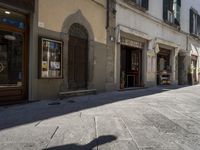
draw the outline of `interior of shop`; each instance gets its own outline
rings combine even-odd
[[[171,79],[170,81],[171,75],[171,68],[170,59],[171,51],[169,50],[160,48],[160,50],[158,54],[157,55],[157,85],[167,85],[171,84]]]
[[[140,87],[141,86],[142,74],[142,50],[138,48],[131,47],[125,46],[121,46],[121,78],[121,89],[126,88],[136,87]]]

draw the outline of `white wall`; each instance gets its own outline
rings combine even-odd
[[[163,16],[162,10],[163,8],[163,0],[149,0],[149,8],[147,12],[148,14],[153,16],[161,20]],[[158,7],[159,6],[161,7]]]
[[[200,13],[200,0],[182,0],[181,11],[181,29],[186,32],[189,33],[190,33],[189,29],[190,21],[190,9],[191,7],[198,11],[199,15]]]
[[[129,7],[125,9],[120,5],[116,5],[117,13],[116,19],[117,25],[124,25],[133,29],[135,29],[145,33],[149,35],[152,39],[159,38],[172,42],[175,42],[176,44],[181,46],[181,49],[186,49],[186,37],[181,33],[177,31],[179,30],[166,24],[162,21],[162,1],[160,0],[153,0],[155,1],[150,1],[150,6],[149,11],[146,12],[146,13],[139,10],[132,8],[134,7]],[[157,2],[159,3],[157,4],[153,4]],[[159,8],[158,5],[161,5]]]
[[[181,22],[181,30],[187,33],[189,33],[189,29],[190,15],[190,9],[191,7],[198,11],[199,15],[200,13],[200,0],[181,0],[181,17],[180,15],[181,19],[180,18]],[[149,15],[154,17],[162,21],[163,19],[163,0],[149,0],[149,9],[146,13]]]

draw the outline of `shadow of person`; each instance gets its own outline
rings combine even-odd
[[[112,141],[117,140],[117,137],[112,135],[108,135],[106,136],[100,136],[100,137],[93,140],[89,143],[85,145],[80,145],[73,143],[75,144],[70,144],[66,145],[58,146],[45,149],[43,150],[91,150],[96,147],[100,145],[101,145],[112,142]]]

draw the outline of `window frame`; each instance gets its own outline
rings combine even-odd
[[[38,47],[39,45],[38,52],[39,56],[38,63],[39,67],[38,65],[39,70],[38,73],[38,78],[41,79],[63,79],[63,41],[61,40],[56,39],[47,37],[45,36],[39,36],[38,41],[39,42]],[[50,54],[54,53],[52,51],[56,49],[54,48],[52,48],[51,45],[52,43],[56,44],[58,47],[57,51],[61,52],[60,53],[60,57],[59,61],[54,61],[51,60],[51,58]],[[49,44],[48,46],[45,44],[47,46],[46,48],[48,51],[46,57],[47,57],[45,61],[46,61],[45,64],[48,65],[44,68],[46,69],[45,71],[43,70],[44,64],[43,65],[44,59],[44,53],[45,49],[44,44],[45,43],[48,42]],[[60,71],[60,75],[44,75],[45,72],[49,72],[50,71]],[[59,68],[51,68],[54,67],[56,64],[56,62],[60,64]],[[55,65],[50,67],[50,64],[52,62],[52,66],[54,63]]]
[[[197,12],[194,8],[190,8],[190,25],[189,26],[190,30],[190,34],[194,36],[195,37],[196,37],[200,38],[200,16],[198,12],[198,10]]]
[[[132,6],[133,6],[142,11],[148,11],[149,7],[149,0],[125,0],[123,1]]]
[[[181,25],[180,27],[181,20],[180,22],[181,3],[181,0],[163,0],[163,18],[164,22],[175,27],[178,27],[180,30]],[[170,12],[172,17],[171,18],[170,20],[169,16],[169,12]]]
[[[195,13],[193,13],[192,22],[193,20],[193,29],[192,33],[196,35],[198,34],[197,29],[197,21],[198,15]]]

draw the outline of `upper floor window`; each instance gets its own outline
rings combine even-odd
[[[139,4],[137,5],[142,6],[142,0],[136,0],[136,4]]]
[[[197,11],[191,8],[190,11],[190,33],[197,36],[200,36],[200,16],[199,16]]]
[[[139,6],[139,7],[144,9],[147,10],[148,10],[149,0],[124,0],[130,4],[137,6]]]
[[[176,24],[174,25],[180,26],[180,12],[181,4],[181,0],[163,0],[163,17],[164,21],[171,24]]]

